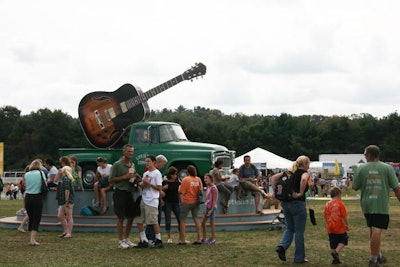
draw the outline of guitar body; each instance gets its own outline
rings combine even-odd
[[[89,142],[94,146],[100,148],[107,148],[115,145],[127,129],[133,123],[147,119],[150,113],[147,100],[185,80],[192,80],[206,74],[206,66],[201,63],[196,63],[195,66],[187,70],[183,73],[155,87],[144,93],[141,90],[141,89],[130,84],[125,84],[113,92],[106,92],[100,91],[90,93],[83,97],[79,104],[78,112],[81,126]]]
[[[129,99],[142,95],[141,89],[130,84],[125,84],[113,92],[103,92],[99,91],[90,93],[83,97],[79,104],[79,108],[78,110],[80,122],[86,136],[90,143],[96,147],[103,148],[109,147],[115,144],[122,136],[126,130],[133,123],[147,119],[150,113],[150,110],[146,101],[143,102],[136,105],[130,109],[126,109],[122,104]]]

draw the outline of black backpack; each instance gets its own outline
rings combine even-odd
[[[294,192],[294,188],[293,181],[294,181],[293,177],[293,173],[289,171],[286,171],[282,173],[282,174],[276,181],[274,190],[275,198],[279,200],[284,202],[288,202],[293,200],[292,193]]]

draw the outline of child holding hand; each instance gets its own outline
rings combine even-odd
[[[203,236],[202,243],[205,244],[215,244],[216,240],[215,239],[215,213],[217,208],[218,198],[218,190],[216,186],[213,182],[213,180],[212,176],[208,173],[204,175],[204,180],[207,187],[205,203],[206,207],[205,213],[201,224],[202,226],[202,232]],[[207,228],[206,224],[209,217],[210,222],[211,232],[211,238],[207,240]]]

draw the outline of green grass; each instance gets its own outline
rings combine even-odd
[[[117,249],[117,238],[116,233],[73,233],[73,238],[66,240],[58,239],[58,232],[39,232],[37,240],[42,244],[38,247],[28,247],[29,234],[22,234],[15,230],[5,229],[0,228],[1,251],[0,266],[7,266],[167,266],[293,266],[292,260],[294,248],[293,243],[287,252],[288,261],[283,263],[279,261],[275,252],[275,247],[282,235],[282,231],[274,231],[260,230],[233,232],[217,232],[217,245],[185,246],[165,244],[165,248],[160,250],[150,249],[140,249],[122,250]],[[369,232],[360,209],[358,201],[345,201],[349,215],[350,226],[349,237],[350,235],[349,245],[343,251],[340,256],[343,263],[339,266],[366,266],[369,258]],[[306,266],[331,266],[331,259],[328,241],[323,218],[323,209],[325,201],[309,201],[316,213],[317,223],[315,227],[308,222],[306,229],[306,254],[310,263]],[[400,230],[400,208],[397,200],[391,199],[391,219],[389,230],[383,233],[382,251],[388,259],[386,266],[400,266],[400,259],[398,258]],[[1,201],[0,202],[0,217],[14,216],[16,211],[22,206],[22,201]],[[139,237],[136,232],[130,236],[133,241],[137,242]],[[194,241],[195,233],[188,233],[188,239]],[[177,241],[177,233],[173,233],[173,240]],[[162,236],[166,241],[166,235]]]

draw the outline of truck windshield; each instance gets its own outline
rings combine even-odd
[[[179,141],[187,141],[187,138],[183,130],[180,125],[163,125],[159,127],[160,131],[160,142]]]

